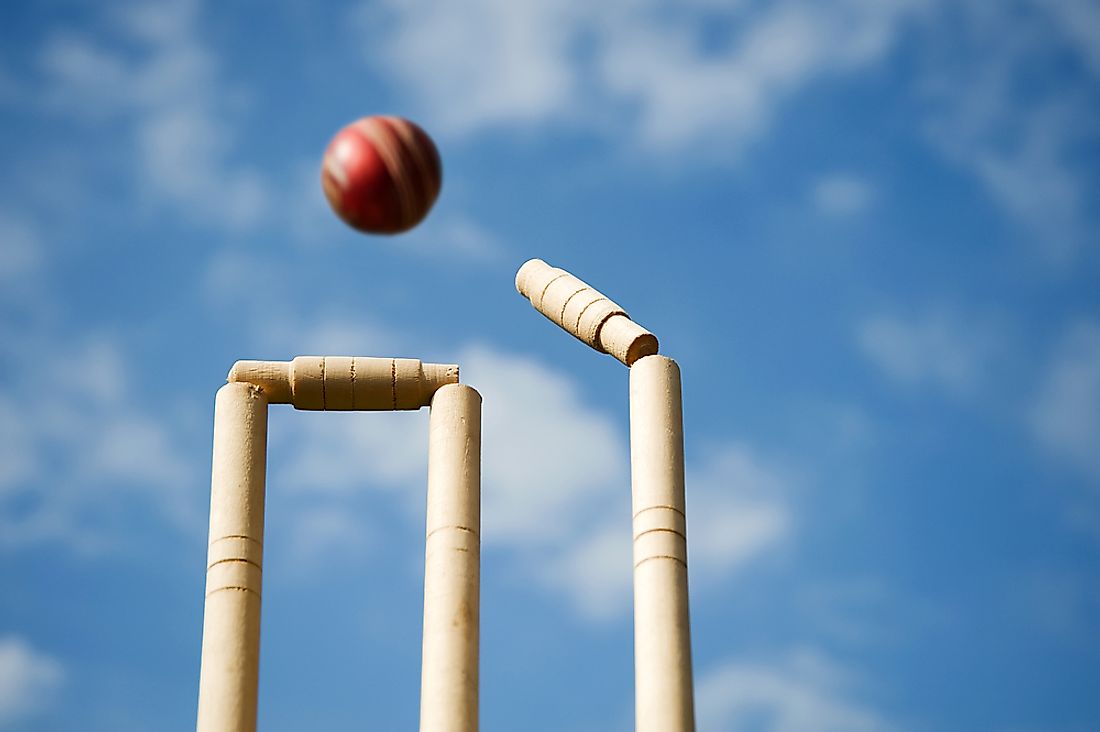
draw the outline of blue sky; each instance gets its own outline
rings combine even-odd
[[[175,730],[193,726],[199,661],[213,395],[233,360],[314,354],[401,355],[462,364],[463,379],[485,395],[481,699],[483,730],[625,731],[633,728],[626,371],[560,332],[513,292],[515,268],[536,255],[599,286],[654,332],[684,371],[692,618],[699,728],[707,732],[1079,732],[1100,726],[1100,217],[1100,4],[1079,0],[983,3],[901,0],[407,2],[206,4],[171,1],[127,4],[22,3],[0,9],[0,661],[0,730]],[[305,414],[272,408],[260,715],[263,730],[412,728],[417,719],[427,414]],[[350,120],[375,112],[408,115],[436,137],[444,164],[444,191],[429,219],[411,234],[381,240],[352,233],[327,211],[317,178],[326,140]]]

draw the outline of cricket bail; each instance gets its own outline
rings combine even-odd
[[[270,403],[288,403],[301,410],[359,411],[414,410],[429,405],[434,394],[442,385],[459,383],[459,367],[454,364],[424,363],[417,359],[338,356],[299,356],[288,362],[244,360],[236,362],[228,374],[227,381],[251,383],[263,389]]]

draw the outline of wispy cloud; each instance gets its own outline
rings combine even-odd
[[[1051,360],[1034,405],[1031,417],[1031,424],[1038,441],[1054,455],[1066,460],[1096,481],[1100,481],[1100,324],[1086,320],[1070,328],[1062,338]]]
[[[571,537],[588,522],[587,515],[610,500],[627,481],[626,442],[612,417],[585,404],[576,382],[533,359],[478,346],[463,351],[461,361],[465,379],[484,393],[484,509],[486,538],[490,541],[548,542]]]
[[[256,224],[269,204],[270,193],[258,172],[233,160],[230,150],[234,135],[226,114],[232,92],[225,86],[215,55],[201,43],[198,27],[198,5],[188,0],[167,0],[150,4],[131,4],[103,14],[101,34],[57,30],[44,44],[38,59],[44,81],[42,96],[45,104],[72,117],[113,131],[119,123],[129,127],[141,188],[154,192],[158,200],[211,224],[236,230]],[[141,56],[125,52],[128,45],[142,49]]]
[[[1076,50],[1090,67],[1093,74],[1100,77],[1100,7],[1089,0],[1032,0],[1033,4],[1043,8],[1049,12],[1061,31],[1073,44]]]
[[[1032,238],[1056,261],[1065,261],[1096,235],[1096,218],[1087,206],[1087,163],[1073,151],[1095,137],[1100,13],[1086,0],[953,5],[932,0],[748,3],[715,4],[701,0],[676,6],[654,0],[593,5],[579,2],[476,0],[457,9],[439,0],[365,5],[357,24],[370,38],[367,55],[443,134],[465,136],[491,129],[560,128],[595,132],[660,154],[705,148],[708,159],[729,158],[766,133],[789,101],[820,81],[856,74],[885,60],[909,31],[935,33],[938,42],[919,49],[918,71],[904,82],[924,91],[928,112],[914,120],[927,129],[934,148],[969,170],[1003,209],[1026,226]],[[868,188],[839,179],[821,182],[811,197],[821,211],[837,215],[862,211],[869,202]],[[1027,84],[1028,69],[1056,58],[1070,49],[1086,73],[1061,75],[1058,83]]]
[[[796,480],[743,443],[731,443],[713,452],[700,466],[689,466],[686,477],[688,544],[693,588],[707,588],[726,584],[732,576],[790,541],[794,522],[788,502]],[[598,622],[619,618],[629,609],[632,580],[632,530],[624,494],[622,511],[609,506],[601,519],[577,531],[555,546],[539,572],[549,584],[565,594],[583,615]],[[578,513],[584,510],[584,503],[577,502]]]
[[[422,484],[426,475],[427,415],[423,413],[311,413],[287,411],[285,418],[279,416],[279,445],[293,446],[293,455],[284,465],[280,480],[293,491],[324,496],[351,496],[369,486],[377,489],[394,490]],[[421,497],[418,491],[409,497],[412,505],[419,505]],[[272,440],[276,438],[274,421]]]
[[[941,53],[931,59],[922,85],[932,103],[928,126],[934,145],[967,168],[985,185],[993,199],[1017,220],[1026,224],[1028,234],[1053,262],[1066,262],[1095,236],[1097,222],[1087,203],[1088,168],[1084,158],[1075,151],[1089,140],[1096,140],[1097,67],[1095,47],[1097,12],[1083,3],[1068,0],[1056,2],[964,4],[952,8],[937,32]],[[1066,59],[1067,40],[1071,54],[1079,59],[1079,68],[1046,76],[1043,85],[1028,83],[1032,69]]]
[[[369,45],[370,60],[381,64],[426,107],[435,124],[451,133],[462,134],[505,123],[542,122],[559,116],[574,103],[578,81],[568,59],[582,6],[575,2],[558,3],[542,1],[517,3],[500,0],[476,0],[460,6],[440,0],[417,0],[411,3],[388,0],[378,5],[364,5],[358,13],[359,25],[374,37]]]
[[[819,178],[812,186],[810,199],[815,208],[821,213],[829,216],[842,217],[851,216],[864,212],[873,201],[873,190],[870,184],[862,177],[848,173],[836,172]]]
[[[504,243],[487,226],[471,217],[462,207],[463,192],[461,185],[448,179],[445,183],[445,191],[423,222],[410,231],[394,236],[361,235],[361,245],[410,256],[438,266],[452,267],[456,264],[483,267],[500,261],[506,250]],[[303,160],[296,166],[288,193],[281,197],[280,211],[271,215],[286,221],[286,230],[301,249],[316,253],[334,250],[332,242],[346,243],[347,226],[333,213],[322,192],[317,161]]]
[[[6,343],[0,354],[11,364],[16,375],[0,392],[0,435],[5,438],[0,453],[5,467],[0,472],[0,549],[15,549],[45,542],[60,544],[79,551],[96,551],[125,542],[125,535],[115,534],[112,516],[119,512],[104,510],[104,506],[138,506],[166,525],[190,530],[201,526],[201,498],[188,489],[197,482],[195,464],[181,453],[172,424],[132,403],[125,385],[128,377],[119,345],[110,340],[89,338],[56,351],[47,343],[32,338]]]
[[[858,325],[856,337],[858,346],[865,356],[891,380],[910,387],[930,386],[944,389],[955,395],[968,395],[976,389],[999,345],[1000,336],[997,326],[985,319],[971,316],[949,308],[934,308],[912,317],[901,317],[894,315],[876,315],[865,319]]]
[[[534,567],[536,578],[549,588],[562,594],[581,616],[599,623],[621,618],[630,604],[632,581],[632,555],[630,518],[627,510],[619,512],[618,520],[607,519],[584,532],[575,532],[552,549],[548,557]]]
[[[24,639],[18,636],[0,637],[0,729],[18,729],[19,723],[24,722],[46,709],[63,683],[65,675],[62,665],[55,659],[35,649]]]
[[[429,219],[403,238],[383,240],[392,246],[423,258],[445,262],[492,263],[501,259],[505,250],[499,238],[482,225],[468,216],[460,213],[442,212],[433,212]]]
[[[1006,612],[1019,615],[1023,623],[1048,637],[1076,643],[1089,643],[1094,635],[1092,619],[1100,608],[1100,589],[1090,574],[1065,568],[1042,567],[1044,568],[1022,569],[1014,575],[1014,591],[1007,598]]]
[[[584,406],[575,383],[531,359],[482,346],[472,346],[459,353],[463,380],[483,393],[483,507],[485,539],[489,542],[551,542],[572,535],[587,503],[602,503],[616,484],[626,482],[626,445],[611,418]],[[364,479],[379,487],[421,487],[426,475],[427,413],[294,415],[294,456],[286,466],[285,481],[301,490],[337,493],[361,490]],[[415,490],[414,505],[420,506],[422,490]]]
[[[921,4],[902,0],[882,2],[854,0],[828,5],[794,1],[765,6],[696,2],[674,9],[661,2],[587,4],[540,1],[519,4],[490,0],[464,4],[461,11],[437,0],[390,4],[361,11],[362,25],[376,30],[368,59],[396,74],[401,85],[447,133],[463,135],[508,123],[539,125],[559,123],[568,127],[621,132],[625,124],[632,139],[652,150],[671,150],[709,141],[708,150],[735,151],[764,130],[782,102],[817,79],[857,69],[881,58],[891,47],[904,18]],[[726,29],[718,43],[704,41],[706,27]]]
[[[303,574],[314,576],[316,567],[327,562],[331,563],[333,557],[352,559],[362,557],[368,549],[374,546],[374,539],[380,533],[367,523],[361,515],[356,515],[337,503],[317,505],[304,506],[295,513],[285,548],[286,555],[291,558],[291,567]]]
[[[694,570],[704,579],[725,576],[787,541],[793,531],[793,515],[788,503],[798,481],[789,471],[766,459],[746,443],[732,443],[724,446],[697,467],[693,466],[688,472],[689,503],[688,507],[690,552]]]
[[[568,553],[583,550],[602,529],[596,516],[605,515],[618,490],[628,485],[627,445],[612,418],[585,405],[575,382],[530,358],[478,344],[458,352],[463,380],[483,393],[482,513],[484,543],[517,547],[520,563],[532,562],[525,570],[551,588],[560,588],[560,578],[543,567],[547,554],[561,557],[552,563],[569,563]],[[279,443],[294,444],[290,459],[273,464],[279,482],[290,491],[323,499],[361,521],[356,499],[365,490],[377,490],[394,497],[409,517],[422,513],[427,461],[427,412],[410,413],[344,414],[295,413],[272,424],[273,454],[280,453]],[[588,598],[586,589],[596,588],[610,576],[629,579],[630,521],[610,543],[610,551],[627,547],[626,561],[609,573],[598,572],[590,565],[582,575],[570,575],[570,598],[587,607],[601,603],[600,597]],[[622,492],[621,515],[629,520],[628,492]],[[603,545],[596,545],[588,558],[603,561]],[[613,602],[618,607],[624,598],[616,591]],[[342,527],[348,535],[367,531]],[[341,328],[337,322],[328,328],[337,335]]]
[[[896,581],[882,577],[865,575],[816,579],[800,583],[795,605],[800,611],[803,629],[847,649],[863,647],[894,647],[922,629],[942,623],[945,611],[941,604],[942,598],[907,593]]]
[[[733,660],[702,673],[697,681],[697,714],[700,728],[718,732],[722,730],[751,730],[759,732],[887,732],[898,728],[872,706],[858,699],[859,679],[853,672],[819,651],[812,649],[800,649],[774,660],[760,662]]]
[[[0,281],[6,285],[17,282],[33,272],[41,265],[42,255],[42,246],[35,228],[23,218],[5,210],[0,210]]]
[[[787,2],[762,6],[740,5],[726,19],[731,32],[717,44],[705,44],[700,29],[714,21],[714,8],[700,3],[693,12],[669,15],[660,3],[653,3],[641,13],[634,4],[620,6],[631,12],[614,24],[601,25],[603,46],[597,54],[597,66],[608,91],[640,110],[638,132],[644,142],[657,148],[676,148],[709,140],[734,150],[764,131],[782,103],[814,81],[860,68],[878,60],[891,48],[903,19],[919,4],[905,1],[869,2],[859,0],[825,5],[809,2]]]
[[[470,345],[458,351],[463,379],[483,393],[482,513],[484,543],[514,548],[516,566],[546,589],[562,595],[582,616],[599,621],[620,617],[630,604],[631,562],[628,446],[619,421],[585,403],[577,382],[532,358],[484,345]],[[340,513],[338,534],[357,543],[380,529],[364,518],[358,497],[371,490],[390,497],[409,517],[421,515],[426,471],[427,413],[327,414],[296,413],[272,416],[272,455],[286,455],[271,464],[279,489],[325,503],[327,520]],[[745,444],[733,443],[716,448],[699,466],[689,466],[689,528],[695,581],[704,585],[721,582],[791,538],[792,518],[788,503],[795,477]],[[343,327],[335,323],[319,328],[332,333],[325,342],[334,343]],[[295,533],[316,536],[301,513]]]

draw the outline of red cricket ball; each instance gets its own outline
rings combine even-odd
[[[322,164],[322,187],[332,208],[347,224],[363,232],[379,234],[394,234],[408,230],[423,220],[436,200],[441,186],[441,164],[438,152],[430,137],[417,124],[403,118],[388,116],[369,116],[358,120],[339,131],[327,147]]]

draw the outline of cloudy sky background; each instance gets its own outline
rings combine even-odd
[[[514,270],[532,255],[568,269],[610,294],[657,334],[684,371],[692,614],[699,726],[704,732],[1080,732],[1100,725],[1100,159],[1100,5],[1084,0],[938,2],[921,0],[635,1],[390,0],[344,4],[158,2],[98,5],[51,0],[0,11],[0,730],[179,731],[193,726],[199,660],[213,395],[233,360],[316,354],[399,355],[456,363],[485,398],[482,623],[482,729],[626,732],[633,727],[626,370],[561,333],[513,292]],[[417,718],[427,414],[307,414],[274,407],[271,418],[260,722],[262,730],[413,728]],[[338,127],[372,112],[410,116],[436,137],[444,162],[444,193],[428,221],[411,234],[384,240],[351,233],[328,212],[318,185],[320,153]]]

